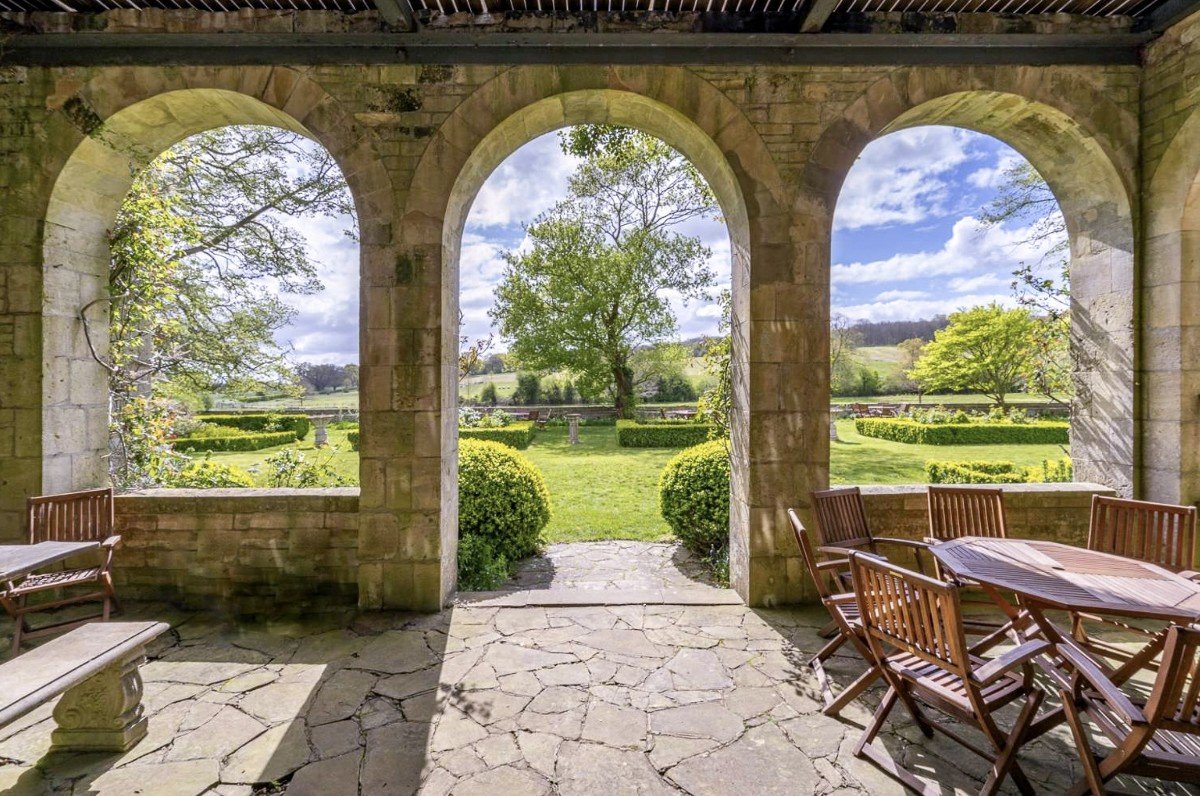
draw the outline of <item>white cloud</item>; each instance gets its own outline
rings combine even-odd
[[[950,185],[942,177],[969,159],[970,132],[953,127],[919,127],[894,133],[873,142],[866,147],[847,176],[837,202],[834,221],[834,229],[858,229],[900,223],[911,224],[946,213],[946,202],[950,197]]]
[[[1000,154],[999,158],[993,166],[980,169],[973,172],[967,177],[968,182],[975,187],[983,189],[997,189],[1003,184],[1006,172],[1012,168],[1025,162],[1024,158],[1011,150]]]
[[[938,315],[946,315],[959,310],[995,302],[1007,307],[1014,307],[1018,304],[1010,294],[977,294],[935,299],[915,299],[876,301],[853,305],[836,307],[837,312],[853,320],[889,321],[928,318]]]
[[[969,215],[954,224],[950,238],[939,251],[897,254],[884,260],[833,265],[830,278],[836,283],[856,284],[898,282],[942,276],[966,277],[983,274],[1009,274],[1021,262],[1035,262],[1041,259],[1047,244],[1029,243],[1030,232],[1029,228],[985,226]]]
[[[879,293],[875,298],[875,302],[904,301],[912,301],[926,298],[930,295],[926,291],[920,290],[889,290]]]
[[[1006,288],[1011,286],[1012,278],[1010,274],[982,274],[974,277],[951,279],[948,284],[949,289],[957,293],[966,293],[995,288]]]
[[[557,133],[550,133],[533,140],[520,148],[496,168],[478,192],[469,211],[469,225],[481,227],[499,227],[531,221],[539,214],[549,209],[565,195],[567,182],[577,163],[576,159],[562,152],[559,146]]]

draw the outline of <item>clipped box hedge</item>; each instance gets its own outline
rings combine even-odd
[[[1026,444],[1066,444],[1069,440],[1069,424],[1065,422],[1043,421],[1028,423],[962,423],[928,424],[908,419],[876,418],[856,418],[855,423],[856,429],[861,435],[909,444],[949,445]]]
[[[616,424],[617,441],[620,447],[646,448],[688,448],[708,441],[713,428],[711,424],[690,422],[642,422],[631,420],[619,420]]]
[[[171,445],[176,450],[182,452],[235,452],[254,451],[291,443],[297,440],[294,431],[285,431],[254,433],[239,432],[227,436],[183,437],[172,441]]]
[[[499,442],[516,449],[526,449],[533,440],[534,421],[515,421],[506,426],[497,428],[459,428],[459,438]]]
[[[255,414],[201,414],[196,417],[204,423],[238,429],[242,431],[270,433],[277,431],[289,431],[297,441],[304,439],[311,429],[311,422],[307,416],[300,414],[257,413]],[[268,432],[268,428],[273,430]]]
[[[1023,483],[1028,481],[1028,475],[1023,470],[1019,471],[1012,462],[991,461],[928,461],[925,465],[926,474],[929,482],[935,484],[990,484]]]
[[[347,439],[352,451],[360,451],[360,430],[352,430],[347,433]]]

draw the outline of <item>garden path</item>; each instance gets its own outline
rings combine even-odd
[[[502,590],[531,589],[640,590],[661,590],[718,591],[702,561],[677,543],[664,543],[618,540],[608,541],[564,543],[549,545],[542,555],[532,557],[522,562],[512,580],[504,586]]]

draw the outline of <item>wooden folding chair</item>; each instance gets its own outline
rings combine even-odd
[[[865,641],[855,594],[841,591],[841,579],[836,576],[839,571],[848,571],[849,561],[845,558],[818,561],[814,552],[809,533],[793,509],[788,509],[788,516],[806,565],[822,603],[831,617],[831,624],[821,635],[833,639],[808,661],[818,681],[825,706],[822,712],[828,716],[835,716],[882,675]],[[835,698],[823,664],[831,656],[847,641],[851,642],[868,665],[868,669]]]
[[[875,536],[871,531],[867,520],[860,487],[844,487],[811,492],[811,496],[817,523],[819,553],[843,557],[850,550],[862,550],[881,556],[880,547],[884,545],[902,547],[912,551],[917,568],[924,573],[922,552],[927,550],[928,545],[922,541],[892,537]]]
[[[1003,491],[998,488],[930,485],[927,490],[929,533],[927,541],[934,543],[969,536],[1007,539],[1007,523],[1004,505]]]
[[[1095,495],[1092,500],[1087,548],[1148,562],[1193,579],[1200,578],[1200,573],[1193,571],[1197,509],[1193,506],[1181,506]],[[1128,652],[1090,637],[1084,624],[1084,620],[1117,628],[1123,631],[1152,636],[1162,631],[1144,629],[1115,619],[1088,613],[1072,612],[1072,635],[1080,644],[1094,653],[1120,660],[1129,660]]]
[[[1140,704],[1128,697],[1083,649],[1066,638],[1056,644],[1057,651],[1075,670],[1070,689],[1061,692],[1067,718],[1083,762],[1085,775],[1068,793],[1076,795],[1091,792],[1099,796],[1106,793],[1106,782],[1121,774],[1200,784],[1200,649],[1200,629],[1172,626],[1167,631],[1167,639],[1158,673],[1148,700]],[[1083,722],[1084,715],[1100,730],[1114,747],[1097,754],[1089,745]]]
[[[22,641],[70,629],[98,618],[107,621],[113,609],[118,606],[111,574],[114,552],[122,538],[114,532],[113,489],[104,488],[31,498],[27,502],[27,519],[30,544],[52,541],[96,541],[100,543],[103,559],[99,566],[30,574],[18,583],[8,582],[0,598],[14,623],[12,653],[18,655]],[[100,600],[103,606],[97,614],[56,623],[31,630],[25,616],[75,604]],[[77,590],[82,588],[88,591],[33,604],[28,603],[29,595],[50,590]]]
[[[940,785],[925,782],[896,763],[886,751],[872,743],[898,701],[903,703],[926,738],[938,731],[991,762],[991,769],[980,793],[994,794],[1009,775],[1023,794],[1035,793],[1015,757],[1020,744],[1052,726],[1048,721],[1035,729],[1033,721],[1044,695],[1034,684],[1031,660],[1052,648],[1045,640],[1028,641],[989,661],[974,655],[966,644],[958,587],[859,553],[850,553],[851,571],[867,643],[890,687],[855,749],[856,756],[865,757],[918,793],[940,794]],[[980,729],[990,746],[991,752],[929,719],[918,702]],[[996,722],[994,713],[1013,702],[1021,705],[1012,728],[1005,734]]]

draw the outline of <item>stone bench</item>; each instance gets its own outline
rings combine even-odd
[[[141,704],[142,682],[138,667],[144,660],[146,644],[170,628],[167,624],[158,622],[102,622],[82,626],[0,665],[0,727],[7,725],[61,694],[62,698],[52,711],[57,725],[52,736],[52,750],[125,752],[145,736],[148,727]]]

